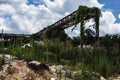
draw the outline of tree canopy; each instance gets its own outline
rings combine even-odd
[[[84,26],[86,22],[87,21],[92,18],[93,18],[95,22],[95,26],[96,36],[97,42],[99,39],[99,19],[101,15],[101,12],[99,8],[95,7],[90,8],[86,6],[79,6],[79,7],[76,13],[73,17],[73,24],[78,25],[76,24],[80,23],[80,37],[81,47],[83,47],[83,43],[84,39],[83,41],[84,37],[84,35],[85,29],[84,31]]]

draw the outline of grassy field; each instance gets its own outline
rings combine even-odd
[[[51,40],[47,40],[47,39],[43,41],[44,44],[39,43],[32,40],[29,42],[31,45],[31,47],[22,48],[23,45],[21,41],[17,39],[15,44],[10,44],[9,42],[9,47],[8,45],[6,50],[5,47],[5,43],[3,42],[0,43],[0,53],[3,54],[9,54],[13,56],[17,57],[17,59],[28,59],[35,60],[49,64],[60,64],[68,66],[70,66],[72,70],[76,70],[80,69],[87,71],[98,73],[106,78],[110,76],[115,74],[119,74],[120,72],[120,47],[119,38],[111,38],[107,36],[107,37],[105,36],[101,41],[100,39],[100,44],[99,46],[94,44],[93,43],[90,47],[86,47],[81,50],[78,46],[79,45],[74,44],[74,38],[71,42],[71,40],[61,41],[58,39]],[[1,58],[0,61],[0,65],[1,67],[4,63],[4,58]]]

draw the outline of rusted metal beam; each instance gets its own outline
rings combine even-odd
[[[5,34],[0,33],[0,39],[3,35],[3,37],[7,38],[14,37],[12,38],[23,37],[30,37],[34,36],[35,39],[41,39],[46,33],[51,32],[55,30],[63,30],[74,25],[75,25],[72,20],[73,20],[73,16],[77,13],[77,10],[72,13],[68,15],[56,22],[49,26],[38,32],[34,34],[11,34],[3,33]],[[93,12],[95,11],[91,12],[92,14],[87,15],[85,20],[87,20],[94,17],[96,14]],[[77,23],[79,23],[78,21]]]
[[[40,31],[35,34],[33,34],[37,37],[35,38],[41,39],[43,36],[44,35],[46,34],[44,33],[51,32],[54,30],[63,30],[74,25],[75,25],[72,20],[73,20],[73,16],[77,13],[77,10],[72,13],[68,15],[56,22],[46,28],[44,28],[44,29]],[[92,14],[87,15],[85,19],[85,20],[89,20],[89,19],[94,17],[96,14],[93,12],[91,12]],[[78,21],[77,23],[79,23]]]

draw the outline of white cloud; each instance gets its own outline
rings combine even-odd
[[[47,6],[51,11],[63,14],[63,13],[67,12],[65,11],[71,12],[75,11],[79,6],[80,5],[85,5],[89,7],[93,7],[93,6],[97,7],[102,8],[102,6],[105,6],[103,4],[99,4],[97,0],[74,0],[76,1],[70,0],[56,0],[53,2],[52,2],[49,0],[45,0],[45,2]]]
[[[44,4],[42,5],[37,6],[31,5],[27,5],[27,0],[4,0],[0,0],[0,26],[1,24],[0,29],[4,29],[5,32],[14,33],[34,33],[39,31],[45,27],[48,27],[46,26],[50,25],[56,21],[69,14],[77,9],[79,5],[85,5],[91,7],[95,6],[101,8],[102,8],[103,4],[101,4],[96,0],[74,0],[76,1],[70,0],[56,0],[53,2],[52,2],[49,0],[44,0]],[[116,18],[114,16],[112,12],[113,11],[104,11],[106,12],[102,12],[103,16],[100,20],[100,33],[101,35],[108,34],[113,34],[120,33],[120,27],[119,29],[120,23],[115,23]],[[71,33],[71,28],[64,31],[70,35],[70,36],[79,35],[79,27],[78,27],[72,32]],[[92,23],[87,23],[87,25],[90,24]],[[120,19],[120,14],[119,17]],[[7,18],[5,17],[8,16]]]
[[[1,18],[0,19],[0,29],[2,32],[2,29],[6,31],[10,31],[10,29],[11,28],[7,27],[7,21],[5,19]]]
[[[102,16],[103,15],[100,21],[100,31],[101,35],[106,34],[120,34],[120,23],[115,23],[116,19],[112,12],[110,11],[104,11],[106,12],[102,12]]]
[[[15,13],[15,10],[11,5],[7,4],[1,4],[0,7],[0,16],[9,15],[11,15]]]
[[[7,3],[11,2],[11,0],[0,0],[0,3]]]
[[[120,18],[120,13],[118,16],[119,20]]]
[[[0,0],[0,17],[3,21],[4,22],[0,22],[0,25],[5,25],[0,28],[1,29],[6,29],[3,31],[11,33],[34,33],[38,31],[39,31],[45,27],[47,27],[47,26],[52,24],[54,22],[58,20],[77,9],[79,5],[86,5],[92,7],[92,6],[96,6],[100,8],[104,5],[98,3],[97,0],[89,0],[85,1],[81,0],[77,0],[73,2],[73,0],[56,0],[53,2],[49,1],[51,0],[46,0],[42,1],[45,3],[42,5],[37,6],[31,5],[27,5],[27,0]],[[6,17],[7,15],[7,19]]]

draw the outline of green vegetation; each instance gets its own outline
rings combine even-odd
[[[81,35],[80,39],[81,45],[81,50],[83,48],[84,38],[85,31],[85,27],[84,26],[87,21],[92,18],[93,18],[95,22],[95,27],[96,35],[97,45],[99,41],[99,19],[101,15],[101,11],[96,7],[91,8],[84,6],[79,6],[79,7],[76,13],[73,17],[73,24],[75,24],[75,28],[77,24],[80,23],[80,37]]]
[[[115,73],[119,73],[120,71],[120,52],[119,48],[120,46],[119,39],[120,39],[119,37],[115,37],[115,35],[114,34],[111,40],[111,37],[106,36],[101,39],[100,38],[100,43],[101,43],[100,47],[98,47],[95,45],[94,45],[90,47],[83,48],[81,51],[77,45],[73,43],[75,39],[74,39],[71,41],[65,40],[67,41],[63,42],[58,39],[54,39],[53,41],[49,40],[44,40],[44,45],[33,41],[30,42],[32,47],[30,47],[22,48],[22,46],[21,44],[13,44],[7,47],[7,49],[0,49],[1,54],[9,54],[18,58],[19,59],[27,59],[36,60],[42,62],[44,62],[50,64],[61,64],[69,66],[71,66],[71,69],[76,70],[76,66],[77,67],[78,67],[77,69],[83,69],[83,65],[86,71],[88,71],[98,73],[103,76],[107,78],[107,77],[112,75]],[[0,65],[3,65],[4,61],[3,57],[2,59],[1,57],[0,62],[1,63]],[[19,40],[17,41],[20,43]],[[82,65],[79,65],[80,64]]]
[[[0,41],[0,54],[4,54],[3,55],[0,60],[0,65],[1,67],[4,63],[5,62],[4,57],[5,54],[9,54],[13,57],[15,57],[18,59],[35,60],[46,63],[51,64],[60,64],[68,66],[70,66],[72,70],[76,70],[77,71],[82,70],[81,72],[82,74],[79,78],[79,76],[74,80],[81,80],[79,79],[86,80],[86,77],[85,72],[88,71],[98,73],[106,78],[107,78],[112,75],[120,73],[120,41],[120,36],[118,35],[107,35],[99,39],[99,45],[100,46],[96,45],[96,38],[98,39],[99,37],[99,18],[101,13],[100,12],[98,8],[88,8],[84,6],[83,7],[79,7],[78,12],[76,15],[75,20],[81,22],[81,33],[80,37],[75,38],[71,39],[66,39],[67,37],[64,32],[60,32],[63,34],[59,34],[59,37],[61,38],[57,38],[54,36],[58,36],[56,30],[53,34],[49,34],[47,35],[52,37],[49,39],[44,38],[42,44],[40,41],[36,42],[33,37],[29,43],[32,45],[30,46],[23,47],[23,43],[24,44],[21,39],[14,40],[10,42],[6,46],[4,41]],[[90,19],[92,17],[94,17],[88,13],[90,11],[95,10],[96,17],[95,15],[94,18],[94,19],[96,23],[96,37],[97,38],[93,37],[93,33],[88,33],[93,31],[89,30],[84,30],[85,18],[87,18],[89,17],[85,17],[87,13],[87,16],[88,14]],[[84,45],[82,44],[91,45],[88,47],[83,47]],[[82,49],[78,48],[80,42],[81,44]],[[83,33],[86,32],[86,34]],[[7,49],[4,48],[7,47]]]

